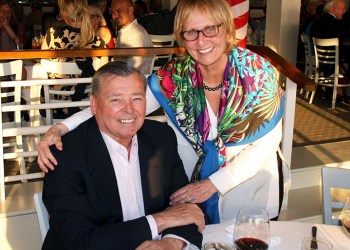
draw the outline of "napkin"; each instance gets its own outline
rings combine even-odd
[[[270,242],[269,247],[275,246],[281,243],[281,238],[277,236],[271,236],[270,238]],[[230,239],[234,239],[233,238],[234,225],[230,225],[225,228],[226,234],[226,236],[230,238]]]

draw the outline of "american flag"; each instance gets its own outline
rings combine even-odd
[[[232,12],[234,17],[234,22],[236,29],[236,38],[239,42],[238,43],[239,46],[244,47],[246,46],[246,39],[248,22],[249,14],[249,0],[227,0],[227,1],[231,7]]]

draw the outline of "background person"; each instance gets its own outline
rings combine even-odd
[[[13,10],[9,1],[5,0],[0,0],[0,31],[1,29],[0,36],[0,49],[3,50],[15,50],[19,47],[16,47],[21,43],[23,44],[24,37],[21,37],[19,33],[23,33],[24,36],[24,29],[16,19],[14,15]]]
[[[94,116],[69,133],[62,137],[65,147],[62,152],[53,148],[53,152],[58,161],[57,171],[47,173],[44,179],[43,200],[50,216],[50,228],[44,242],[43,249],[134,249],[142,244],[138,249],[150,249],[153,245],[160,249],[181,249],[190,242],[201,248],[202,236],[200,232],[204,229],[204,216],[199,207],[193,204],[184,204],[169,206],[170,194],[188,182],[181,160],[178,154],[175,134],[169,126],[153,121],[145,121],[146,100],[145,95],[146,81],[139,71],[123,62],[112,62],[100,68],[93,77],[92,84],[91,109]]]
[[[130,0],[113,0],[111,6],[112,16],[118,28],[118,32],[116,42],[116,47],[119,48],[146,47],[153,47],[152,41],[146,30],[140,25],[139,26],[138,22],[136,18],[135,19],[133,2]],[[130,56],[122,57],[120,56],[113,59],[118,60],[124,61],[133,66],[137,68],[142,74],[147,75],[152,74],[153,59],[153,55],[146,55],[142,56]]]
[[[106,21],[101,11],[98,7],[94,6],[88,6],[90,17],[91,22],[96,35],[102,39],[105,43],[107,48],[115,48],[115,44],[114,41],[113,36],[110,30],[107,26]]]
[[[174,193],[171,197],[172,204],[188,202],[201,204],[206,216],[206,223],[217,223],[235,218],[240,208],[246,206],[256,206],[267,210],[272,219],[278,216],[284,189],[288,189],[287,185],[283,188],[282,170],[278,168],[277,153],[282,135],[283,98],[275,70],[268,61],[253,52],[235,46],[235,32],[230,8],[225,0],[183,0],[178,3],[175,19],[174,30],[175,39],[187,50],[185,54],[171,61],[149,79],[151,91],[147,91],[147,113],[155,110],[161,105],[169,118],[168,122],[174,129],[177,135],[180,156],[184,163],[187,175],[192,182]],[[54,144],[61,150],[62,146],[59,136],[74,128],[78,124],[92,115],[86,110],[54,126],[39,144],[39,152],[38,163],[43,170],[47,171],[46,167],[52,168],[57,163],[49,150],[48,145]],[[289,170],[284,168],[285,180],[289,181]]]

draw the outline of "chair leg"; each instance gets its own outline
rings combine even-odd
[[[332,104],[332,109],[335,109],[336,101],[337,93],[337,89],[335,86],[333,89]]]
[[[312,104],[315,94],[316,91],[312,91],[311,96],[309,102],[309,104]]]

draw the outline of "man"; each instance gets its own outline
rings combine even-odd
[[[174,19],[175,15],[175,11],[163,10],[162,9],[162,2],[157,0],[149,0],[147,4],[148,8],[148,12],[147,14],[142,16],[137,20],[139,24],[145,28],[148,33],[148,34],[157,35],[166,35],[171,34],[173,33]]]
[[[176,190],[188,182],[183,166],[178,154],[175,134],[167,125],[153,121],[145,121],[146,102],[145,95],[146,81],[137,70],[123,62],[117,61],[106,64],[95,73],[92,83],[92,95],[90,99],[91,111],[94,116],[63,137],[64,149],[60,152],[54,145],[51,149],[58,162],[58,167],[44,176],[43,200],[50,215],[50,228],[44,242],[43,249],[145,249],[156,246],[160,249],[180,249],[191,243],[200,247],[202,239],[201,231],[204,227],[204,216],[199,207],[193,204],[184,204],[169,207],[169,197]],[[163,238],[156,241],[160,233]]]
[[[134,15],[134,8],[132,0],[113,0],[111,7],[113,20],[115,21],[118,28],[119,28],[116,43],[116,48],[143,47],[153,47],[152,41],[146,30],[140,25],[138,23]],[[122,58],[118,57],[117,60],[122,60],[135,67],[144,75],[148,75],[152,73],[153,60],[153,56],[135,56],[131,57],[126,57]]]
[[[343,44],[343,40],[345,32],[346,27],[342,18],[345,11],[345,4],[344,0],[332,0],[327,2],[324,8],[324,14],[317,20],[313,24],[311,28],[311,37],[327,39],[326,38],[339,38],[340,67],[344,70],[347,75],[349,75],[348,69],[342,65],[345,61],[349,66],[349,53],[344,50]],[[328,76],[334,73],[334,66],[327,64],[321,64],[320,67],[322,70],[324,75]],[[332,98],[332,88],[327,87],[323,97],[330,99]]]

